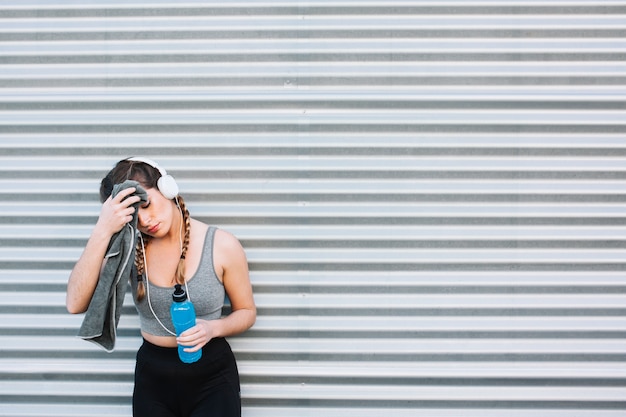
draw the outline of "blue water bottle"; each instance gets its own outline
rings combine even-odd
[[[186,293],[180,284],[176,284],[174,293],[172,294],[173,300],[170,309],[171,316],[175,329],[176,335],[179,336],[182,332],[196,325],[196,316],[195,309],[191,301],[189,301]],[[185,352],[184,350],[187,346],[178,345],[178,353],[182,362],[187,363],[193,363],[200,359],[202,355],[202,349],[195,352]]]

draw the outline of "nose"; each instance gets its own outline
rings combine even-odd
[[[138,213],[138,222],[140,227],[146,227],[149,223],[149,219],[150,221],[148,214],[143,209],[139,208]]]

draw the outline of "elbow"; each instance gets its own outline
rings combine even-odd
[[[83,312],[81,311],[74,306],[68,304],[66,306],[68,313],[73,314],[79,314]]]
[[[66,307],[67,311],[71,314],[80,314],[85,312],[86,310],[85,306],[79,305],[76,301],[71,299],[68,296],[66,299]]]
[[[238,310],[240,324],[240,332],[244,332],[250,329],[256,322],[257,313],[255,307],[250,308],[245,308]]]
[[[67,306],[67,311],[71,314],[80,314],[84,312],[84,310],[81,310],[76,308],[72,306]]]
[[[248,329],[250,329],[256,322],[257,315],[257,311],[255,307],[253,307],[250,311],[249,320],[249,324]]]

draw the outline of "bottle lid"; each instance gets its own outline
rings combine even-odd
[[[180,284],[176,284],[175,286],[175,290],[172,296],[174,302],[182,302],[187,300],[187,295],[186,293]]]

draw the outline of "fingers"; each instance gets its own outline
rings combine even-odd
[[[190,352],[194,352],[202,348],[208,341],[206,337],[203,337],[202,333],[197,331],[195,327],[184,332],[177,338],[177,342],[179,345],[186,346],[186,351]]]
[[[131,195],[135,192],[135,187],[132,187],[127,189],[120,191],[109,203],[112,207],[113,212],[121,214],[125,216],[132,215],[135,211],[133,205],[137,203],[141,200],[139,196],[135,195]]]
[[[122,229],[122,227],[133,219],[133,215],[137,209],[132,206],[142,200],[137,196],[132,194],[137,190],[133,187],[131,187],[120,191],[115,197],[109,197],[102,206],[99,222],[108,233],[114,233]]]
[[[117,217],[121,220],[123,224],[125,224],[131,221],[136,210],[133,205],[138,201],[134,201],[137,196],[132,196],[121,202],[114,208],[114,212]]]
[[[117,194],[113,200],[116,203],[124,203],[127,207],[140,201],[140,197],[136,195],[131,195],[136,192],[136,187],[129,187],[129,188],[122,190]]]
[[[133,187],[130,187],[119,192],[115,197],[111,196],[103,203],[104,206],[119,207],[125,208],[133,205],[141,200],[139,196],[131,195],[137,190]]]
[[[209,322],[202,320],[198,320],[197,325],[183,332],[177,339],[178,345],[186,346],[185,351],[190,352],[198,351],[212,339]]]

